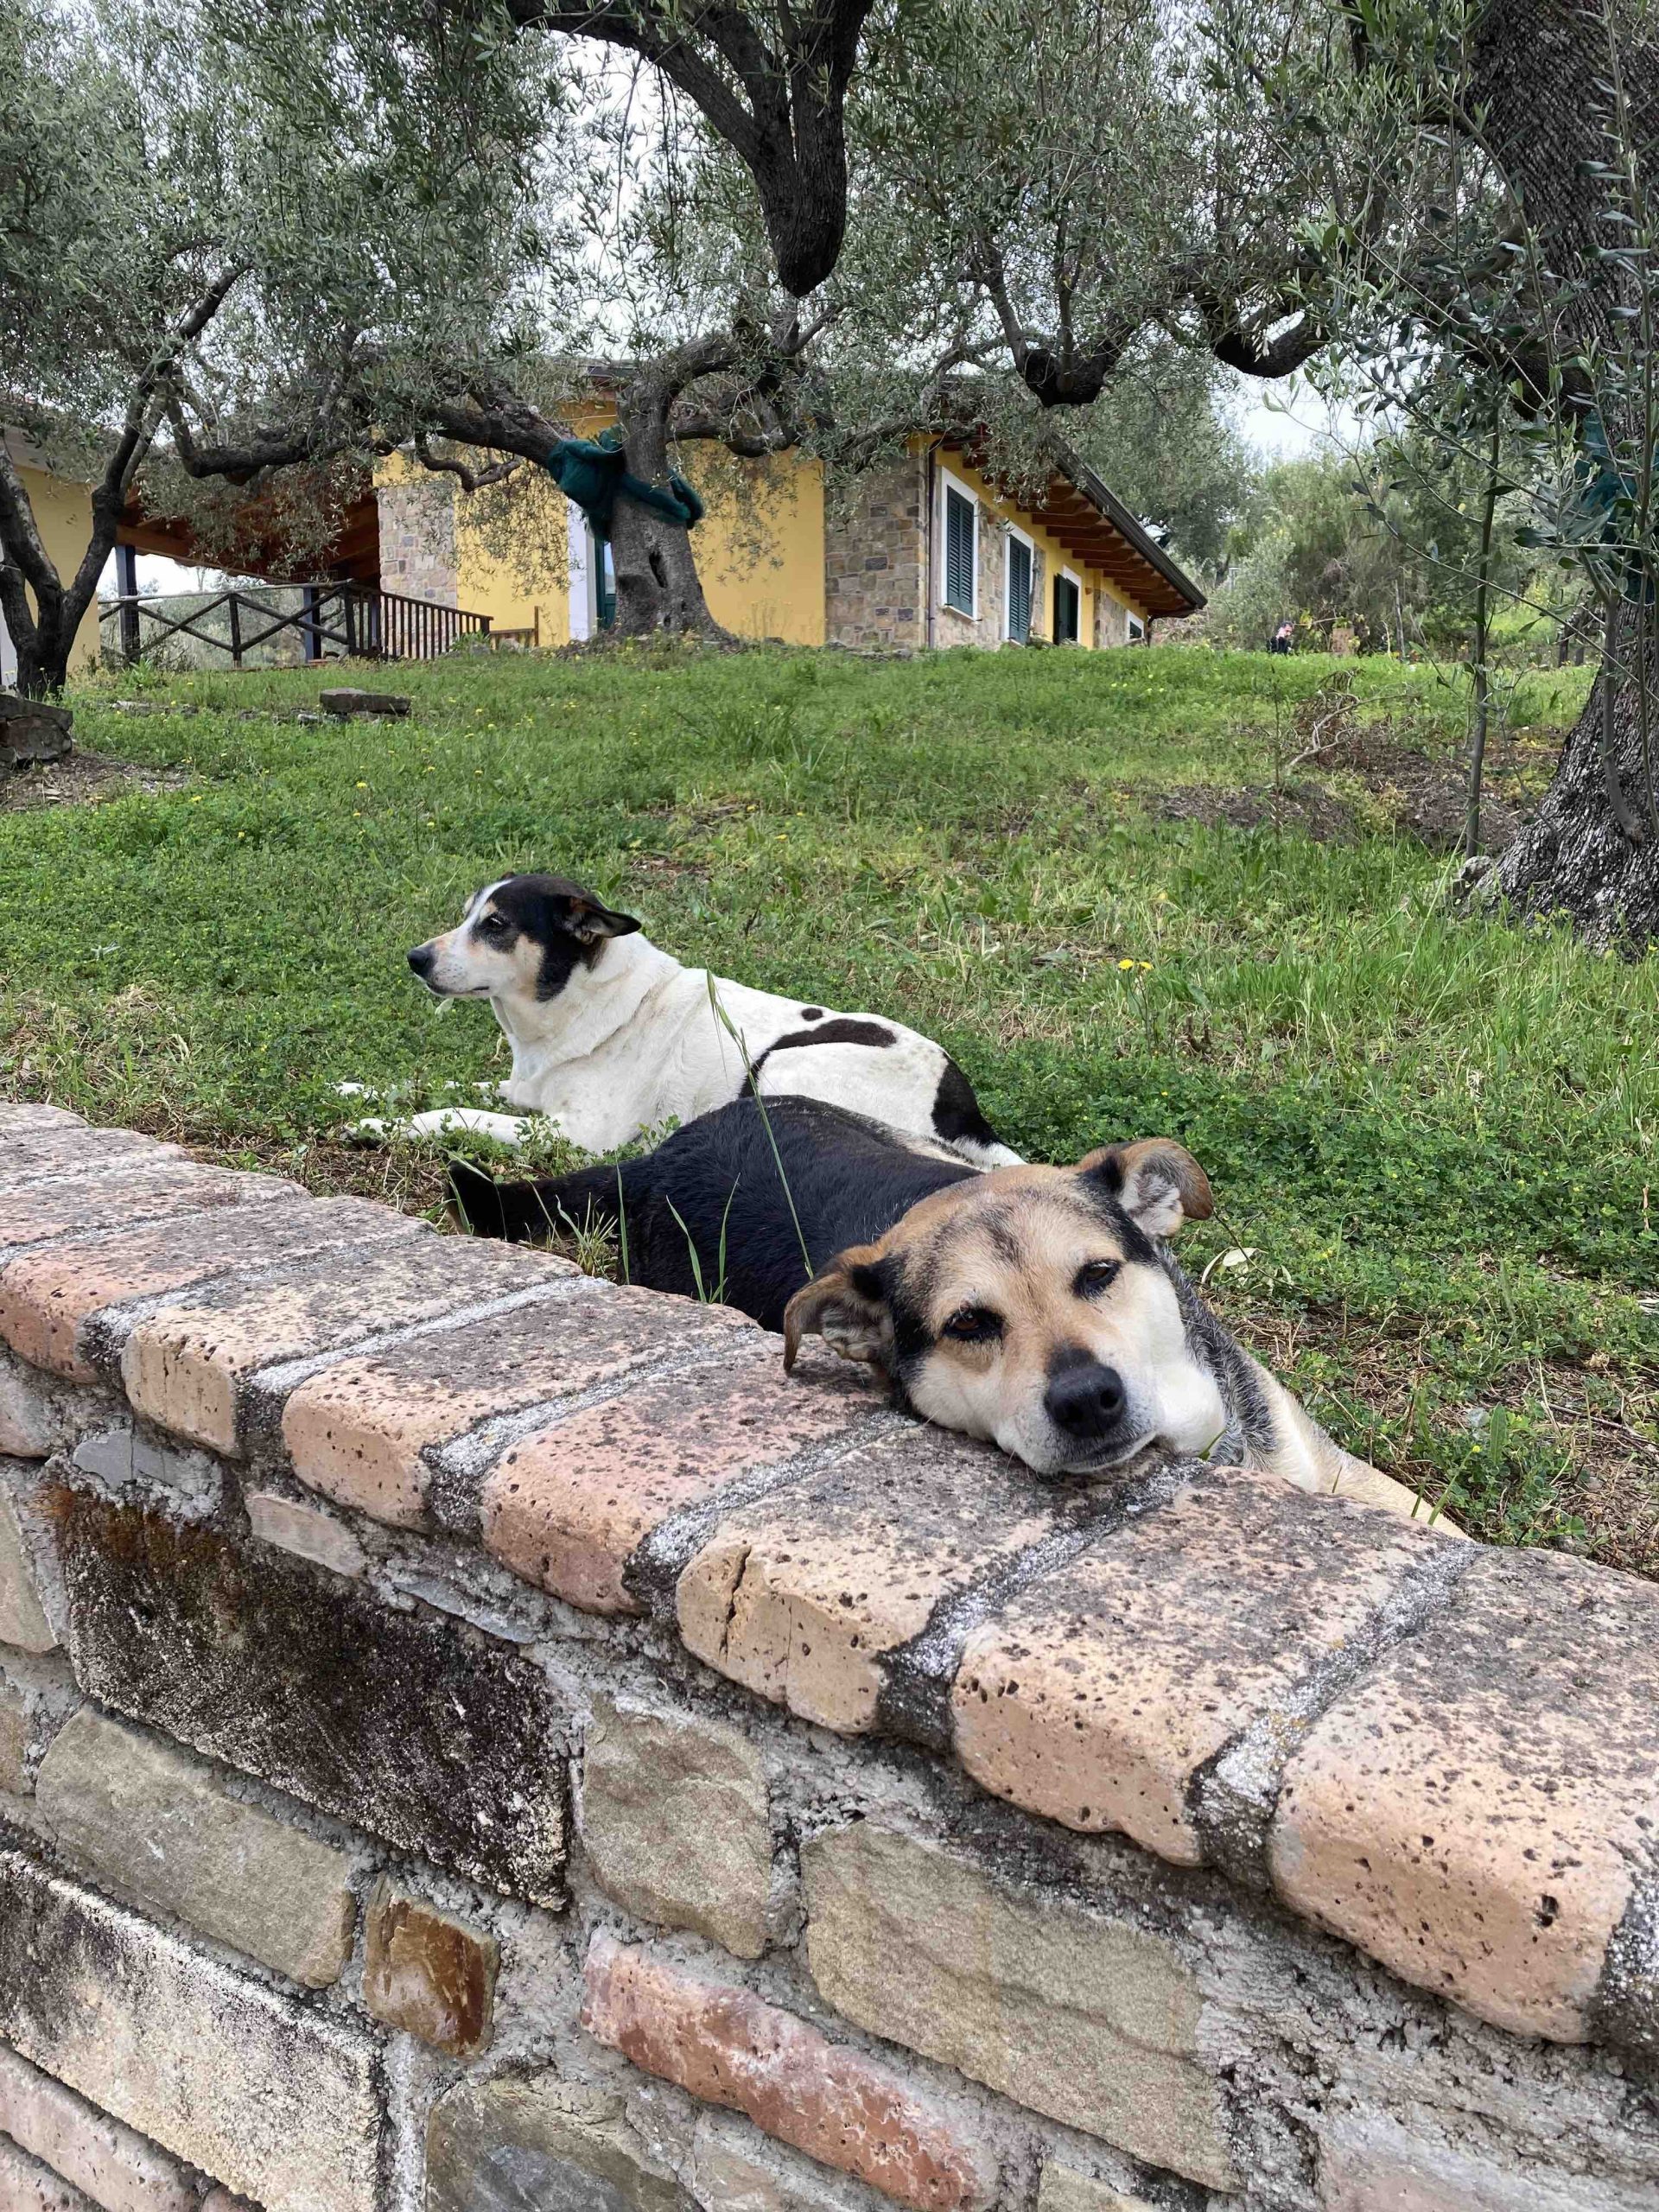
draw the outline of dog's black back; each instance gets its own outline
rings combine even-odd
[[[772,1331],[780,1331],[788,1299],[847,1247],[876,1241],[921,1198],[978,1171],[914,1151],[895,1133],[840,1107],[805,1098],[745,1098],[691,1122],[646,1157],[537,1182],[499,1185],[481,1171],[457,1161],[452,1171],[451,1191],[463,1219],[475,1233],[523,1242],[591,1225],[617,1239],[626,1280],[645,1288],[724,1300]]]

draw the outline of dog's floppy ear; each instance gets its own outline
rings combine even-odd
[[[590,893],[578,893],[550,896],[549,904],[557,926],[591,950],[607,940],[638,931],[642,926],[638,918],[608,909]]]
[[[791,1371],[804,1336],[817,1334],[843,1359],[870,1363],[885,1371],[889,1364],[893,1328],[888,1303],[887,1269],[874,1245],[849,1249],[791,1298],[785,1313],[785,1370]]]
[[[1098,1181],[1147,1234],[1163,1237],[1171,1235],[1185,1217],[1207,1219],[1214,1210],[1209,1181],[1197,1161],[1180,1144],[1160,1137],[1091,1151],[1078,1165],[1078,1174]]]

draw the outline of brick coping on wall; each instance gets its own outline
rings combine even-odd
[[[277,1179],[199,1166],[176,1147],[25,1104],[0,1108],[0,1343],[46,1378],[118,1391],[144,1426],[248,1467],[251,1524],[348,1573],[357,1543],[348,1516],[460,1539],[585,1614],[651,1617],[714,1673],[842,1736],[890,1736],[950,1758],[991,1796],[1080,1834],[1117,1831],[1173,1866],[1215,1868],[1487,2021],[1521,2035],[1659,2049],[1659,1590],[1559,1554],[1495,1551],[1240,1470],[1179,1463],[1090,1490],[1046,1487],[1001,1454],[901,1420],[827,1357],[785,1379],[776,1341],[730,1312],[592,1281],[552,1255],[448,1238],[372,1202],[316,1199]],[[0,1452],[35,1453],[48,1443],[0,1414]],[[29,1622],[0,1630],[27,1647]]]

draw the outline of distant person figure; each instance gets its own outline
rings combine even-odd
[[[1286,620],[1276,629],[1270,639],[1268,651],[1274,654],[1288,655],[1291,652],[1294,631],[1293,623]]]

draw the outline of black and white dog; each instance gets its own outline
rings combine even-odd
[[[518,874],[474,893],[458,926],[411,950],[408,962],[429,990],[443,998],[487,999],[512,1046],[512,1070],[500,1093],[508,1105],[548,1116],[571,1141],[591,1153],[610,1152],[671,1120],[688,1122],[755,1089],[765,1097],[792,1096],[830,1101],[939,1147],[977,1168],[1019,1162],[984,1119],[968,1079],[940,1046],[886,1016],[842,1014],[691,969],[647,940],[634,917],[613,911],[575,883],[547,874]],[[449,1109],[416,1116],[403,1127],[420,1134],[470,1128],[511,1144],[522,1139],[522,1122],[479,1109]]]
[[[1072,1168],[1019,1165],[982,1173],[831,1104],[786,1097],[766,1107],[746,1098],[688,1125],[646,1157],[532,1184],[503,1185],[461,1163],[453,1170],[455,1208],[474,1231],[521,1241],[584,1226],[626,1235],[628,1280],[647,1288],[699,1296],[708,1289],[784,1337],[786,1369],[809,1333],[885,1376],[899,1405],[941,1426],[994,1441],[1040,1474],[1088,1473],[1120,1466],[1153,1446],[1273,1471],[1305,1491],[1332,1492],[1409,1515],[1427,1510],[1411,1491],[1345,1452],[1226,1331],[1163,1243],[1185,1217],[1206,1218],[1213,1205],[1203,1169],[1178,1143],[1155,1139],[1094,1151]]]

